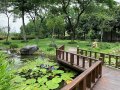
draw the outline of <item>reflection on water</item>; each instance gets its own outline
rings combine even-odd
[[[18,55],[14,53],[10,53],[9,51],[5,52],[8,54],[8,58],[9,62],[13,64],[14,68],[19,68],[25,65],[25,63],[29,61],[33,61],[37,59],[40,60],[44,60],[45,58],[45,56],[43,55]]]

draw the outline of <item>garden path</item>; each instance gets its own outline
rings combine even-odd
[[[93,89],[94,90],[120,90],[120,70],[112,68],[105,66],[103,66],[102,73],[102,77],[101,78],[96,84]],[[68,51],[76,54],[77,50],[75,47],[70,47],[68,50]]]

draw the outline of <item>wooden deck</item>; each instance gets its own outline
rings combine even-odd
[[[103,69],[102,76],[98,82],[96,84],[93,89],[94,90],[120,90],[120,70],[115,69],[104,66],[103,65]]]
[[[111,68],[106,66],[103,66],[102,72],[102,76],[96,84],[93,89],[94,90],[120,90],[120,70],[118,69]],[[76,48],[70,48],[68,51],[76,54]]]

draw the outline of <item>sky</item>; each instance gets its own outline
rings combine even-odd
[[[14,32],[19,33],[20,32],[20,28],[22,24],[22,22],[21,18],[17,19],[16,22],[13,22],[13,17],[11,17],[10,20],[10,24],[11,32]],[[2,14],[0,14],[0,27],[7,27],[7,20],[6,15]],[[29,20],[28,18],[25,18],[25,22],[26,24],[30,21]],[[120,2],[120,0],[116,0],[114,1]]]

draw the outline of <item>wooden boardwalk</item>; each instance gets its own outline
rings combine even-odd
[[[120,70],[111,68],[104,66],[103,67],[102,72],[102,76],[98,82],[96,84],[93,89],[94,90],[120,90]],[[76,54],[76,49],[74,48],[70,48],[68,51]]]
[[[98,82],[96,84],[93,89],[94,90],[120,90],[120,70],[115,69],[104,66],[103,67],[102,76]]]

